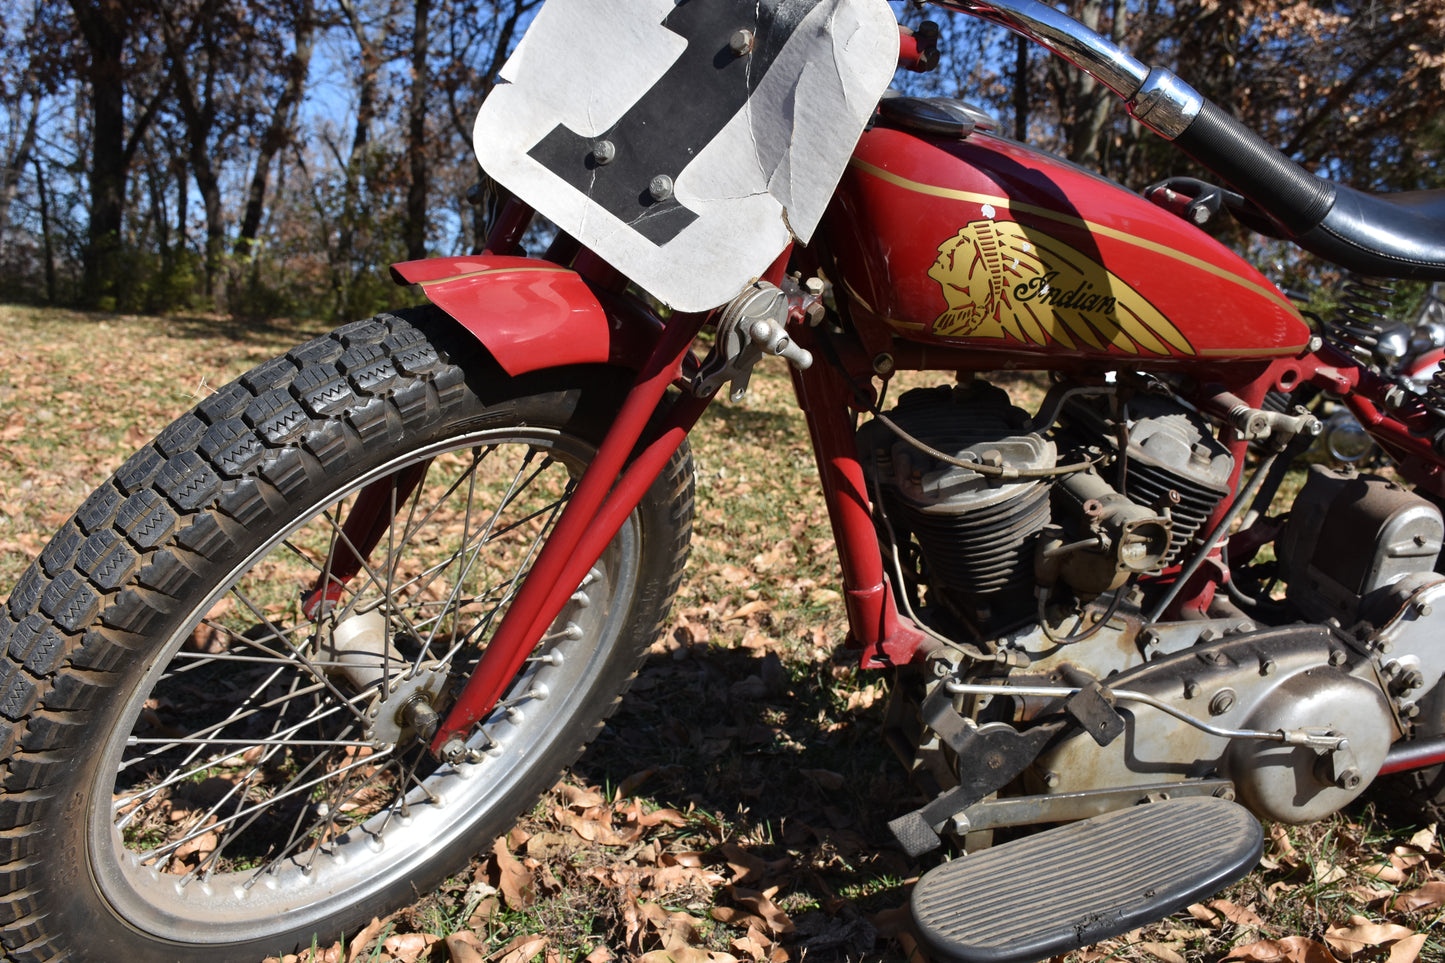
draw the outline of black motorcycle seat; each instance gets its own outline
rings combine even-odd
[[[1433,281],[1445,279],[1445,190],[1440,189],[1376,195],[1336,185],[1334,202],[1321,224],[1297,238],[1302,247],[1362,274]]]

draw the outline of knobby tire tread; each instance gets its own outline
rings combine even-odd
[[[374,437],[415,430],[438,421],[467,389],[463,367],[452,363],[411,320],[418,320],[466,353],[475,350],[435,308],[421,308],[349,324],[262,364],[199,403],[128,459],[86,499],[19,579],[0,611],[0,891],[0,948],[16,963],[66,958],[65,934],[51,918],[54,904],[30,885],[58,773],[71,763],[84,730],[87,712],[118,683],[117,672],[147,644],[148,626],[163,614],[187,603],[173,596],[197,569],[216,562],[255,513],[324,478],[331,465],[354,455]],[[688,554],[694,493],[691,460],[684,449],[675,456],[655,488],[665,486],[672,536],[658,618],[638,644],[625,682],[564,762],[571,764],[614,712],[638,671],[643,653],[662,628]]]

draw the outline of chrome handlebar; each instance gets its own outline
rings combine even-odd
[[[1124,99],[1131,115],[1161,136],[1173,140],[1185,131],[1204,105],[1201,95],[1167,69],[1150,67],[1078,21],[1037,0],[927,0],[933,4],[1003,26],[1022,35],[1089,73]]]

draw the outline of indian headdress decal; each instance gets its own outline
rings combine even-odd
[[[1113,350],[1133,354],[1196,354],[1179,330],[1140,294],[1113,273],[1080,252],[1011,221],[994,221],[986,206],[987,220],[974,220],[938,247],[939,257],[927,274],[941,286],[949,308],[931,325],[933,334],[954,338],[998,338],[1039,345],[1056,342],[1074,350]]]

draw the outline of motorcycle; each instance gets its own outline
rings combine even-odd
[[[837,547],[850,633],[860,666],[896,674],[888,733],[930,802],[889,822],[911,856],[995,833],[1008,840],[935,865],[914,885],[910,906],[920,938],[938,960],[1037,960],[1153,921],[1250,872],[1262,851],[1261,819],[1303,823],[1336,811],[1385,778],[1427,811],[1445,802],[1445,579],[1437,572],[1445,525],[1445,379],[1415,392],[1352,350],[1343,322],[1314,330],[1272,282],[1197,226],[1198,203],[1217,204],[1360,276],[1445,281],[1445,192],[1374,196],[1309,175],[1190,87],[1035,0],[935,0],[936,7],[1001,23],[1088,71],[1123,98],[1132,114],[1227,182],[1221,194],[1169,184],[1146,198],[990,130],[985,117],[957,101],[884,95],[896,67],[928,68],[936,33],[901,30],[884,0],[550,1],[538,15],[478,118],[476,146],[485,169],[512,192],[482,254],[395,264],[426,304],[343,327],[257,367],[168,426],[83,502],[18,581],[1,614],[0,938],[10,959],[251,960],[349,932],[441,882],[537,799],[611,714],[666,617],[688,554],[694,495],[688,435],[721,389],[737,398],[764,357],[785,358],[806,420]],[[1395,464],[1392,479],[1314,465],[1286,515],[1270,514],[1282,474],[1323,429],[1297,398],[1307,389],[1335,395]],[[989,373],[1025,370],[1048,375],[1045,399],[1027,411]],[[539,212],[559,229],[543,256],[527,257],[520,241]],[[938,371],[955,383],[885,395],[902,371]]]

